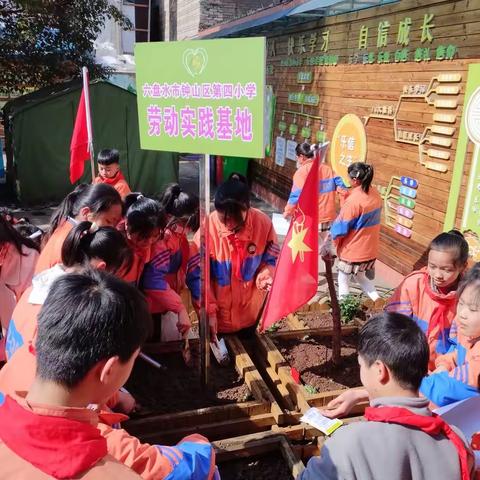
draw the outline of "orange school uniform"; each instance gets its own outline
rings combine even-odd
[[[173,447],[147,444],[142,443],[122,429],[111,427],[116,424],[129,418],[125,415],[102,411],[99,417],[100,421],[97,426],[101,433],[102,437],[106,439],[108,454],[138,474],[144,479],[151,480],[165,479],[172,480],[182,480],[186,478],[196,478],[208,480],[214,477],[215,470],[215,457],[213,449],[206,439],[199,435],[194,435],[184,438],[178,445]],[[8,395],[12,395],[20,391],[28,391],[35,377],[36,371],[36,360],[34,348],[30,345],[24,345],[16,351],[12,358],[0,371],[0,406]]]
[[[348,194],[347,188],[340,177],[335,174],[330,166],[320,163],[319,168],[318,184],[319,223],[325,223],[333,221],[336,217],[335,197],[337,191],[342,197],[343,201]],[[295,209],[307,178],[313,164],[313,160],[304,164],[297,169],[293,178],[293,183],[290,195],[285,208],[285,213],[292,216]]]
[[[218,329],[218,333],[231,333],[255,325],[265,294],[256,287],[256,277],[269,273],[272,277],[279,251],[276,235],[270,218],[260,211],[254,208],[250,208],[244,225],[240,232],[233,234],[220,222],[217,212],[212,213],[209,224],[210,238],[210,245],[211,301],[216,311]],[[196,261],[193,255],[187,274],[196,278],[193,289],[199,297],[200,291],[200,280],[199,255]],[[200,232],[196,233],[194,242],[199,250],[200,244]]]
[[[333,223],[331,229],[332,238],[335,242],[339,259],[351,263],[364,262],[376,259],[379,248],[382,201],[380,196],[376,189],[371,187],[367,195],[359,186],[352,190],[341,209],[338,216]]]
[[[104,183],[110,185],[115,188],[120,195],[123,200],[131,191],[129,186],[121,171],[118,171],[116,175],[112,178],[105,178],[99,175],[94,179],[94,184]]]
[[[61,252],[64,241],[73,227],[76,223],[75,219],[68,218],[58,227],[49,239],[41,252],[36,265],[35,274],[37,274],[52,267],[57,264],[61,263]]]
[[[429,370],[435,370],[435,357],[447,353],[451,345],[450,338],[450,332],[456,311],[457,300],[455,291],[443,294],[433,290],[426,267],[408,275],[397,288],[386,306],[386,311],[402,313],[412,318],[422,330],[426,334],[430,350],[430,357]]]

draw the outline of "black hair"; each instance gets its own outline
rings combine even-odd
[[[451,251],[454,257],[454,265],[458,267],[466,265],[469,257],[469,246],[462,233],[457,230],[453,230],[441,233],[432,240],[428,248],[428,253],[430,250],[441,251]]]
[[[133,254],[121,232],[112,227],[102,227],[92,230],[92,223],[88,221],[84,221],[73,227],[67,236],[63,244],[61,253],[63,266],[72,267],[76,265],[87,265],[90,259],[97,258],[103,260],[106,264],[107,270],[113,273],[118,272],[121,268],[130,269],[133,261]]]
[[[377,359],[383,362],[389,369],[392,375],[401,387],[415,392],[419,389],[422,379],[428,374],[429,348],[425,334],[411,318],[397,312],[383,312],[369,320],[361,329],[359,333],[358,352],[367,365],[371,366]]]
[[[122,200],[119,193],[112,186],[102,183],[93,185],[81,184],[75,188],[75,190],[66,196],[52,216],[49,229],[44,240],[45,242],[63,222],[69,217],[75,218],[80,212],[81,208],[88,207],[93,214],[96,214],[107,211],[114,205],[119,205],[123,206]]]
[[[165,211],[159,202],[150,198],[144,196],[140,193],[130,193],[125,198],[126,217],[128,232],[139,234],[139,237],[148,238],[155,229],[165,229],[167,222]]]
[[[35,225],[26,220],[27,219],[22,219],[13,225],[14,229],[24,237],[29,239],[33,241],[37,249],[40,249],[40,247],[44,233],[44,231]]]
[[[119,163],[120,159],[118,150],[114,149],[104,149],[99,152],[97,159],[97,162],[101,165],[110,165],[114,163]]]
[[[458,300],[459,299],[467,287],[471,286],[475,286],[480,287],[480,268],[480,262],[476,264],[471,268],[468,271],[464,276],[461,281],[456,292]],[[480,305],[480,289],[479,287],[479,291],[477,295],[476,303]]]
[[[374,171],[373,166],[362,162],[355,162],[348,166],[348,174],[351,179],[356,179],[360,181],[362,190],[366,193],[368,193],[374,176]]]
[[[193,231],[197,230],[199,226],[199,200],[197,196],[183,191],[179,185],[175,183],[167,185],[167,186],[161,199],[161,203],[166,213],[178,219],[184,219],[186,222],[186,226],[190,228]]]
[[[307,142],[297,144],[296,151],[295,149],[297,155],[303,155],[308,158],[313,158],[315,155],[316,148],[315,144],[312,148],[312,145]]]
[[[33,240],[27,237],[25,237],[19,232],[15,228],[3,215],[0,215],[0,246],[4,243],[9,243],[13,245],[16,249],[20,255],[23,255],[22,246],[35,249],[35,250],[39,251],[39,245]]]
[[[229,179],[221,184],[216,190],[214,202],[216,210],[224,214],[226,218],[231,218],[239,224],[243,222],[243,218],[242,213],[247,211],[250,207],[250,192],[247,179],[243,175],[234,172],[230,175]]]
[[[152,329],[152,322],[147,303],[142,293],[135,287],[105,272],[88,269],[81,273],[73,273],[60,277],[54,282],[40,311],[38,319],[38,334],[36,342],[37,375],[40,379],[57,383],[68,388],[72,388],[78,385],[98,362],[116,356],[124,363],[130,359],[135,350],[142,346]]]

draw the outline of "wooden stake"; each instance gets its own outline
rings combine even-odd
[[[335,365],[341,365],[341,344],[342,330],[340,313],[340,309],[334,283],[333,274],[332,272],[333,258],[329,257],[322,257],[324,261],[326,269],[325,275],[326,277],[331,301],[333,325],[332,346],[332,363]]]

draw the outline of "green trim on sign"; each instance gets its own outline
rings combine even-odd
[[[469,140],[465,124],[465,109],[462,115],[459,137],[458,140],[451,184],[444,224],[444,231],[448,231],[454,228],[458,207],[458,203],[461,187],[467,149]],[[470,98],[474,91],[480,84],[480,64],[469,64],[468,76],[463,104],[465,108]]]

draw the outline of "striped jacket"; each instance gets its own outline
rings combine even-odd
[[[241,231],[233,235],[220,221],[216,211],[211,215],[209,224],[210,236],[210,267],[211,281],[210,300],[217,316],[218,332],[223,333],[235,332],[255,324],[264,298],[264,293],[256,288],[256,278],[267,273],[273,274],[279,252],[276,235],[269,217],[255,208],[249,208],[245,224]],[[200,257],[198,253],[191,257],[187,270],[187,280],[192,282],[194,300],[198,301],[200,294]],[[200,232],[196,233],[194,241],[198,250],[200,246]]]
[[[434,370],[436,356],[447,353],[451,346],[451,327],[455,316],[457,299],[455,291],[443,294],[433,291],[426,267],[408,275],[397,288],[386,306],[386,311],[401,313],[411,317],[427,336],[430,350],[430,358],[429,369]],[[433,324],[435,318],[440,319]]]
[[[331,229],[331,233],[332,237],[335,242],[339,259],[348,262],[363,262],[376,259],[378,253],[379,247],[382,201],[380,196],[376,189],[371,187],[368,194],[363,191],[360,186],[353,189],[342,207],[338,216],[333,223]]]
[[[331,167],[322,163],[319,166],[319,195],[318,199],[319,207],[319,223],[324,223],[333,221],[336,217],[335,196],[337,191],[344,198],[348,195],[348,191],[341,177],[335,175]],[[285,214],[292,215],[298,203],[299,198],[314,161],[310,161],[298,168],[293,177],[293,183],[290,195],[285,208]]]

